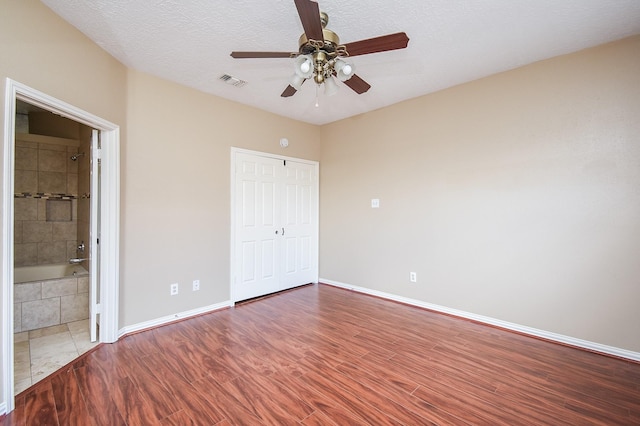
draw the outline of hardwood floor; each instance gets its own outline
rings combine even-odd
[[[224,310],[125,337],[114,344],[104,345],[17,396],[15,410],[0,421],[4,425],[365,425],[425,425],[429,424],[482,425],[621,425],[640,424],[640,364],[578,350],[444,315],[324,285],[310,285]]]

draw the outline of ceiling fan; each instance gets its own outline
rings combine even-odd
[[[409,40],[408,36],[403,32],[396,33],[349,43],[341,45],[337,34],[326,28],[328,21],[328,14],[319,11],[318,3],[310,0],[294,0],[304,31],[299,40],[299,52],[232,52],[231,56],[236,59],[259,58],[288,58],[295,59],[295,73],[289,85],[282,93],[281,97],[289,97],[295,94],[306,80],[312,78],[318,86],[324,84],[325,94],[334,94],[339,89],[333,77],[335,76],[358,94],[366,93],[371,86],[354,73],[354,66],[345,60],[348,57],[406,48]]]

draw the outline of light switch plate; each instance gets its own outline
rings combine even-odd
[[[380,206],[380,200],[378,199],[371,199],[371,208],[379,208]]]

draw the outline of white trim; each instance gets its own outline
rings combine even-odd
[[[0,401],[0,408],[3,404],[6,413],[14,409],[13,308],[13,274],[14,252],[13,244],[14,220],[13,202],[14,182],[15,129],[15,104],[18,99],[101,131],[102,143],[102,172],[101,187],[102,191],[101,216],[101,255],[100,259],[101,305],[109,309],[104,309],[100,316],[100,342],[112,342],[117,340],[117,332],[119,293],[119,201],[120,197],[119,164],[119,126],[37,90],[8,78],[5,81],[5,102],[3,162],[3,213],[2,220],[3,232],[2,305],[3,330],[4,338],[2,342],[3,370],[3,395],[4,401]]]
[[[128,334],[134,333],[150,329],[169,324],[176,321],[181,320],[227,308],[234,306],[230,301],[226,301],[220,303],[182,312],[166,316],[125,327],[120,330],[118,334],[118,339]]]
[[[493,318],[475,314],[468,312],[433,304],[392,294],[369,289],[364,287],[355,286],[331,280],[320,278],[320,282],[329,285],[406,304],[475,321],[532,336],[579,348],[627,359],[635,361],[640,361],[640,353],[601,344],[572,337],[508,322]]]
[[[319,162],[314,160],[309,160],[270,153],[257,151],[234,147],[231,147],[230,154],[230,220],[230,278],[229,276],[231,306],[234,306],[236,300],[234,284],[236,267],[235,262],[235,237],[236,227],[235,214],[236,172],[235,167],[237,154],[246,154],[296,162],[315,166],[316,189],[315,194],[316,216],[316,226],[314,230],[316,240],[315,255],[315,283],[318,283],[319,271],[319,213],[320,209],[319,200],[319,195],[320,191],[319,184]]]
[[[5,110],[4,125],[3,170],[2,233],[4,237],[2,244],[2,267],[3,339],[2,343],[3,399],[2,404],[4,408],[0,415],[13,410],[14,404],[14,379],[13,368],[14,364],[13,319],[14,314],[13,289],[14,273],[13,269],[14,259],[13,247],[14,237],[14,205],[13,201],[14,185],[14,173],[15,117],[16,113],[15,109],[17,89],[8,78],[5,83]]]

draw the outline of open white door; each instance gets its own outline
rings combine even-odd
[[[100,237],[99,232],[100,226],[99,222],[100,218],[99,210],[100,204],[100,157],[99,134],[98,130],[92,130],[91,151],[91,179],[90,202],[90,242],[89,246],[90,254],[89,262],[90,280],[89,296],[90,330],[90,334],[91,342],[95,342],[97,338],[98,325],[97,321],[100,305],[99,306],[98,287],[100,274],[99,265],[99,243]]]

